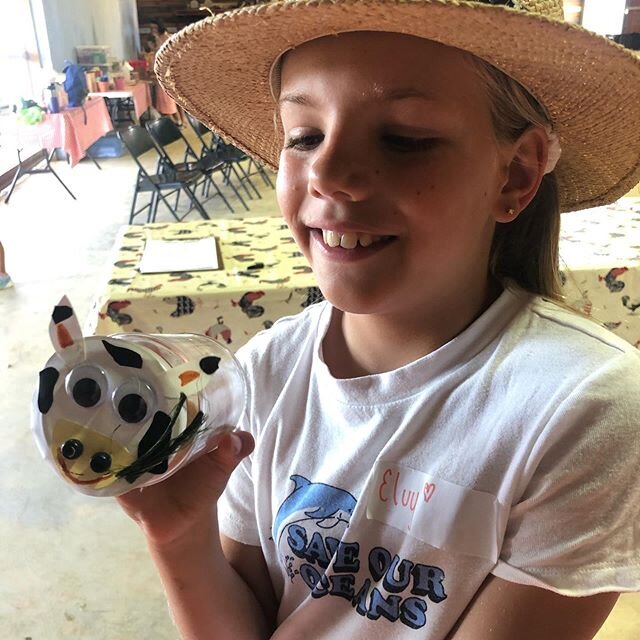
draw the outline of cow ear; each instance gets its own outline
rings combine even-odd
[[[55,350],[67,364],[72,365],[85,359],[85,342],[83,337],[81,328],[76,315],[67,297],[63,296],[59,303],[54,308],[49,327],[49,332],[52,343]]]
[[[172,387],[176,388],[178,393],[183,393],[188,396],[196,393],[203,389],[207,385],[210,380],[212,375],[218,370],[221,358],[211,355],[194,360],[173,368],[166,371],[164,375],[169,377],[170,381]]]

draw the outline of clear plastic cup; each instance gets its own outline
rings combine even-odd
[[[163,480],[201,454],[214,448],[221,435],[237,426],[243,417],[246,401],[246,385],[242,369],[231,352],[212,338],[195,334],[145,334],[132,332],[102,337],[87,337],[75,356],[57,353],[52,356],[41,373],[33,404],[33,431],[41,453],[61,477],[82,493],[97,496],[113,496]]]

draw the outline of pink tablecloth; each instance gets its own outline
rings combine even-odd
[[[100,99],[88,99],[82,107],[66,108],[57,114],[47,114],[42,122],[36,125],[30,125],[18,124],[16,135],[16,148],[42,148],[51,150],[58,148],[63,150],[67,153],[71,166],[75,165],[85,156],[87,148],[113,128],[104,100]]]
[[[136,118],[138,118],[150,107],[150,88],[148,82],[139,82],[134,85],[129,86],[128,88],[132,93]]]

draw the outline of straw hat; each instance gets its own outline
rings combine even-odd
[[[563,21],[563,0],[289,0],[241,8],[196,22],[175,35],[158,51],[156,73],[165,90],[188,111],[221,136],[273,170],[277,169],[283,134],[274,126],[275,104],[270,85],[271,68],[282,53],[305,42],[326,35],[354,31],[389,31],[426,38],[473,53],[520,82],[542,103],[548,112],[564,152],[555,170],[559,183],[561,210],[568,211],[612,202],[640,182],[640,59],[614,42]]]

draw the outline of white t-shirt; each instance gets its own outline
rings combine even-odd
[[[219,507],[220,530],[239,542],[261,547],[280,603],[276,639],[444,639],[488,574],[578,597],[599,592],[640,590],[640,352],[604,329],[559,306],[516,289],[509,289],[465,331],[431,354],[395,371],[352,379],[335,379],[322,360],[322,343],[333,309],[328,303],[317,304],[259,334],[237,354],[249,379],[248,423],[243,425],[256,439],[256,450],[235,471]]]

